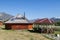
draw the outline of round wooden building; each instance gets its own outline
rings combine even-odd
[[[5,23],[5,29],[11,29],[15,30],[26,29],[31,30],[32,28],[32,23],[29,23],[29,21],[25,16],[18,14],[18,15],[12,18],[6,22]]]

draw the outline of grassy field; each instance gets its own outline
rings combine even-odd
[[[43,36],[39,33],[32,33],[26,30],[2,30],[2,28],[0,28],[0,40],[51,40],[49,39],[48,39]]]
[[[55,31],[54,34],[60,34],[60,31]]]
[[[50,40],[46,38],[45,37],[38,33],[32,33],[25,30],[0,30],[0,40]]]

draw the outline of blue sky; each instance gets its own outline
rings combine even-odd
[[[19,13],[22,14],[25,12],[27,18],[30,19],[43,18],[48,17],[46,18],[56,17],[60,17],[60,0],[0,0],[0,12],[5,12],[9,14],[14,15],[14,16]]]

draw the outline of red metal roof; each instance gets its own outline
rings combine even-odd
[[[44,19],[39,19],[35,20],[34,24],[35,23],[45,24],[43,23],[47,24],[53,24],[55,22],[53,20],[46,18],[42,18]]]

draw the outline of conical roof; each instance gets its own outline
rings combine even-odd
[[[20,14],[18,14],[17,13],[16,18],[24,18],[24,16]]]
[[[17,15],[6,22],[4,23],[29,23],[29,22],[23,15],[19,14],[17,14]]]

